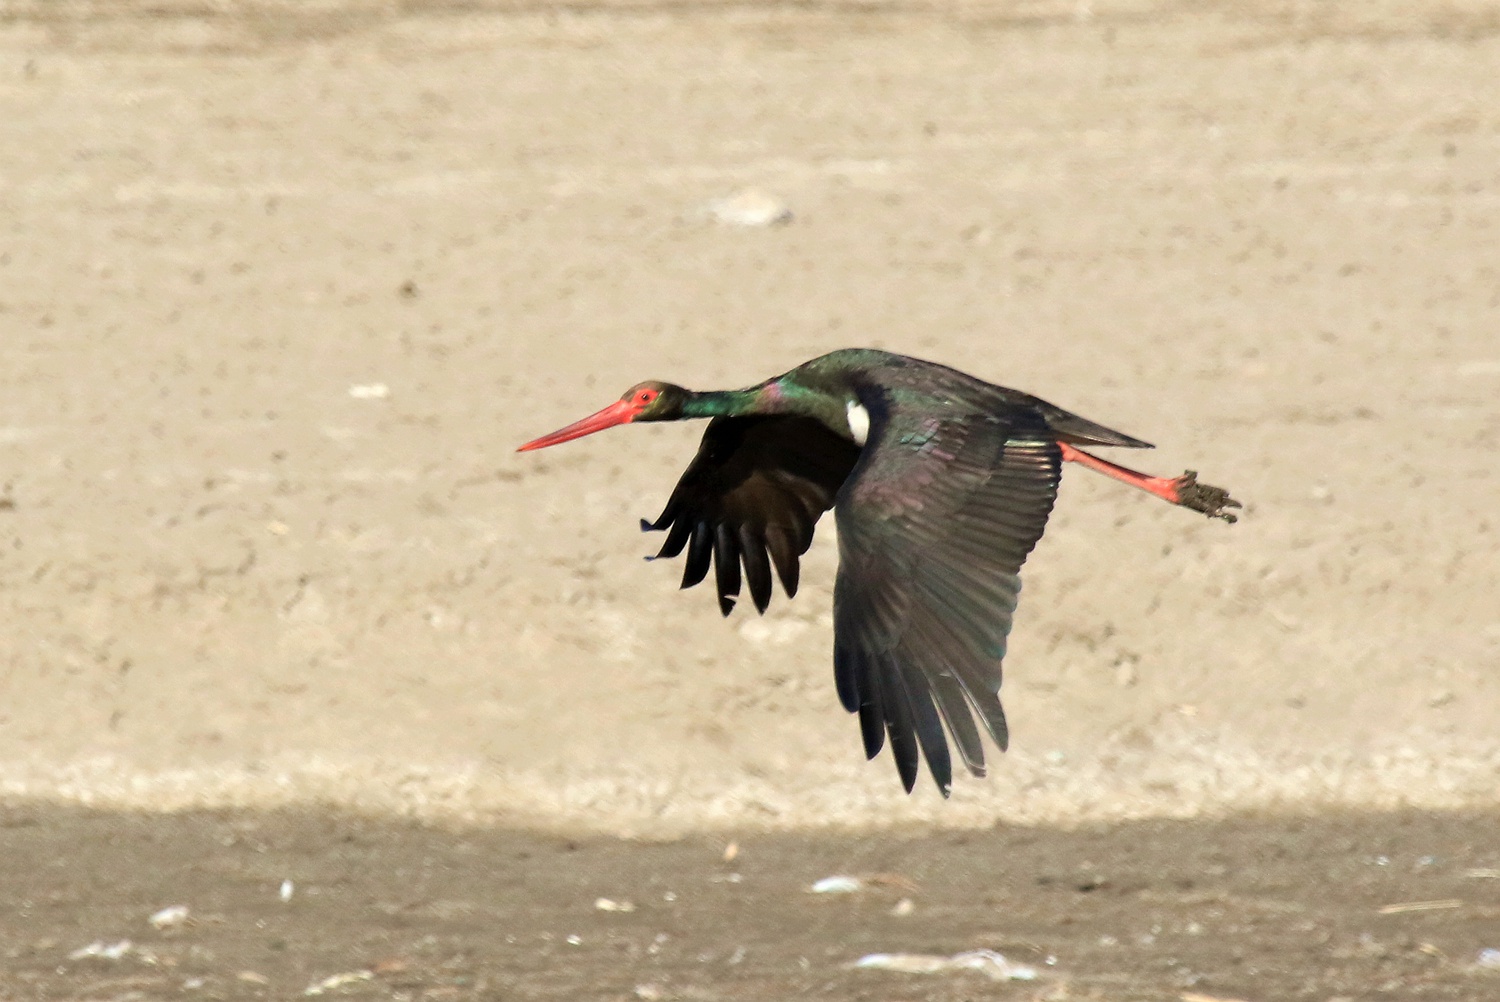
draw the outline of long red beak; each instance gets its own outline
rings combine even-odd
[[[575,439],[632,421],[638,412],[629,401],[620,400],[591,415],[565,427],[520,446],[517,451],[530,451],[551,446]]]

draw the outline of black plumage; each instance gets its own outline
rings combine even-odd
[[[858,715],[866,755],[873,758],[888,740],[904,787],[911,791],[922,758],[945,796],[952,782],[949,736],[966,768],[977,777],[986,771],[980,726],[1002,751],[1008,746],[1009,731],[999,696],[1004,656],[1020,589],[1019,570],[1041,536],[1056,498],[1063,461],[1076,461],[1187,507],[1233,522],[1236,503],[1222,490],[1197,483],[1192,473],[1173,479],[1149,477],[1085,454],[1079,444],[1149,448],[1148,444],[1099,425],[1032,396],[988,383],[945,366],[872,350],[846,350],[825,355],[747,390],[694,393],[669,384],[641,383],[608,409],[522,448],[540,448],[629,421],[711,417],[699,449],[657,519],[641,527],[668,534],[655,559],[685,555],[682,588],[703,582],[712,568],[721,613],[730,614],[744,586],[761,613],[771,601],[773,567],[789,597],[797,592],[800,562],[823,512],[834,509],[841,557],[834,593],[835,689],[844,708]]]

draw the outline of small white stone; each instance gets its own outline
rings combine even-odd
[[[359,384],[351,385],[348,390],[349,396],[355,399],[366,400],[380,400],[387,399],[390,395],[390,388],[385,383],[373,383],[369,384]]]
[[[68,960],[77,960],[89,958],[97,958],[107,960],[119,960],[131,951],[133,944],[128,940],[121,940],[112,944],[107,944],[102,941],[96,941],[73,951],[68,956]]]
[[[597,911],[629,913],[635,911],[636,907],[631,901],[617,901],[604,897],[595,899],[594,906]]]
[[[852,893],[862,890],[865,886],[865,882],[858,877],[847,875],[835,875],[820,879],[812,884],[810,888],[811,893],[828,894],[839,894]]]
[[[790,223],[794,215],[783,201],[759,189],[746,189],[726,197],[709,202],[705,208],[710,217],[722,224],[751,227],[765,227]]]
[[[163,930],[176,927],[185,924],[189,918],[189,909],[183,905],[175,905],[161,909],[150,916],[148,920],[151,925],[159,930]]]
[[[358,970],[332,975],[311,985],[302,993],[306,996],[318,996],[349,984],[372,980],[374,976],[373,972],[369,970]]]
[[[994,980],[1001,981],[1017,980],[1026,981],[1035,980],[1038,975],[1033,967],[1011,964],[1003,955],[991,950],[983,949],[958,953],[950,957],[925,954],[872,954],[862,957],[853,964],[855,968],[885,970],[914,974],[934,974],[955,971],[977,971]]]

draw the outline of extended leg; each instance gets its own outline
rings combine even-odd
[[[1060,441],[1063,461],[1075,462],[1157,496],[1167,501],[1205,514],[1211,518],[1220,518],[1230,523],[1237,521],[1237,516],[1225,509],[1241,509],[1241,504],[1230,497],[1225,489],[1198,483],[1195,471],[1187,471],[1183,476],[1175,478],[1153,477],[1104,460]]]

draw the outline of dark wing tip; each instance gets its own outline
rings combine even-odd
[[[906,747],[897,744],[897,735],[891,734],[891,752],[895,757],[895,769],[901,776],[901,784],[908,794],[916,787],[916,766],[921,765],[916,754],[916,746],[915,742]],[[912,741],[912,735],[903,735],[904,741]]]
[[[892,692],[887,684],[890,679],[889,675],[882,682],[882,701],[892,751],[904,789],[909,794],[913,791],[920,763],[919,743],[912,717],[912,708],[899,690]]]
[[[771,567],[764,540],[749,526],[740,526],[738,533],[740,556],[743,562],[744,576],[757,612],[763,615],[770,604],[773,588]]]
[[[799,581],[799,553],[787,529],[779,525],[769,525],[764,532],[764,540],[770,559],[786,593],[789,598],[796,597]]]
[[[711,566],[713,529],[704,522],[699,522],[692,528],[687,557],[684,564],[684,572],[680,588],[684,589],[694,586],[705,578]]]
[[[741,570],[739,546],[735,534],[727,525],[721,524],[714,530],[713,557],[715,573],[715,582],[718,593],[720,610],[726,617],[733,608],[741,589]]]
[[[861,700],[858,683],[860,670],[848,649],[839,645],[836,635],[834,652],[835,684],[837,693],[841,704],[848,713],[859,712]]]
[[[863,745],[867,760],[873,760],[881,750],[884,744],[885,736],[884,722],[878,706],[874,702],[866,701],[859,704],[858,709]]]

